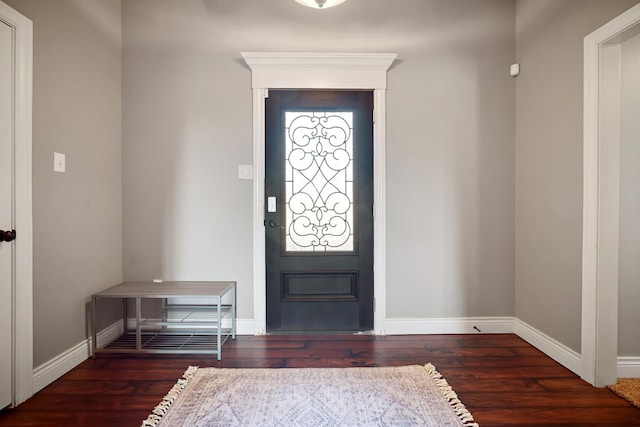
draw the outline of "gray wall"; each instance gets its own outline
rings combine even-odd
[[[124,277],[129,280],[170,279],[232,279],[238,281],[238,317],[253,318],[252,250],[252,182],[237,180],[237,164],[252,164],[252,132],[250,72],[241,59],[241,51],[301,51],[396,52],[399,58],[388,74],[387,226],[388,238],[387,317],[509,316],[514,314],[514,83],[507,71],[515,56],[514,2],[510,0],[404,0],[396,3],[383,0],[352,0],[336,8],[318,11],[302,7],[291,0],[140,0],[123,2],[123,139]]]
[[[34,366],[38,366],[81,342],[87,337],[86,304],[93,293],[122,280],[121,130],[121,0],[4,0],[34,22],[33,114],[34,328]],[[67,173],[53,173],[53,151],[66,153]]]
[[[239,318],[252,318],[251,182],[237,180],[237,164],[251,164],[251,107],[250,72],[240,59],[240,51],[324,51],[397,52],[400,58],[389,71],[387,160],[388,318],[411,318],[514,315],[576,350],[580,348],[582,144],[582,37],[633,5],[636,0],[402,0],[352,0],[334,9],[312,11],[287,0],[135,0],[36,0],[5,0],[34,21],[34,339],[36,367],[86,338],[85,304],[92,293],[123,279],[236,279],[239,284]],[[52,173],[53,150],[67,154],[67,174]],[[508,76],[508,66],[517,59],[523,72],[515,81]]]
[[[640,325],[640,257],[640,169],[637,164],[640,157],[640,79],[640,34],[622,43],[621,94],[621,115],[620,180],[620,196],[619,297],[619,325],[618,356],[640,356],[640,339],[638,339],[638,325]]]
[[[583,37],[637,3],[637,0],[517,0],[516,33],[517,57],[522,72],[516,83],[516,211],[515,219],[516,241],[516,261],[515,316],[576,351],[580,351],[581,323],[582,186]]]

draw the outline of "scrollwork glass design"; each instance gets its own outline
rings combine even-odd
[[[353,112],[285,112],[286,151],[285,149],[286,244],[286,252],[311,252],[354,251],[353,222]]]

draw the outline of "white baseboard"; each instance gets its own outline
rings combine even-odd
[[[617,362],[617,374],[619,378],[640,378],[640,357],[618,357]]]
[[[91,355],[91,338],[88,338],[54,358],[43,364],[35,368],[33,372],[33,393],[36,393],[60,377],[86,360]],[[96,340],[99,347],[111,341],[123,333],[123,321],[118,321],[97,333]]]
[[[476,318],[394,318],[386,320],[384,330],[387,335],[435,334],[457,334],[490,333],[514,333],[514,317],[478,317]]]
[[[534,328],[521,320],[515,318],[515,328],[514,332],[520,337],[565,367],[578,375],[581,375],[581,355],[573,350]]]
[[[387,319],[385,326],[385,332],[389,335],[434,334],[489,333],[514,333],[574,373],[579,374],[581,367],[581,355],[536,329],[514,317],[480,317],[478,318],[457,318]]]
[[[387,319],[385,323],[385,331],[387,335],[448,334],[479,333],[514,333],[544,353],[576,374],[580,375],[581,355],[517,318],[509,317],[478,317],[476,318],[427,318],[417,319],[405,318]],[[33,393],[36,393],[90,357],[91,338],[85,340],[33,370]],[[640,357],[618,357],[618,376],[629,378],[640,377]],[[119,321],[97,333],[98,346],[102,346],[118,337],[123,331],[123,322]],[[236,335],[254,335],[254,319],[236,319]],[[230,323],[223,322],[223,327],[230,327]],[[130,318],[128,323],[131,327],[134,322]]]
[[[239,335],[254,335],[254,320],[252,319],[236,319],[236,334]]]

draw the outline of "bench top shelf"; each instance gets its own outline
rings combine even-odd
[[[103,298],[168,298],[179,297],[183,298],[196,297],[221,297],[235,286],[235,282],[229,281],[220,282],[218,281],[209,281],[179,282],[168,281],[164,282],[125,282],[104,290],[93,295],[94,297]]]

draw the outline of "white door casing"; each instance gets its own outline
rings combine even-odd
[[[0,217],[0,229],[16,229],[18,238],[10,244],[11,250],[10,316],[11,324],[9,349],[5,350],[4,343],[1,344],[3,351],[7,351],[11,360],[11,391],[10,404],[17,405],[32,396],[33,368],[33,352],[32,229],[32,67],[33,35],[32,22],[4,3],[0,1],[0,18],[3,36],[10,35],[9,39],[2,39],[10,45],[9,66],[12,72],[9,126],[11,130],[8,144],[4,133],[5,140],[0,140],[0,144],[11,145],[9,159],[3,161],[1,167],[6,168],[8,163],[13,175],[1,174],[3,181],[8,175],[13,182],[9,187],[11,202],[11,224],[5,224],[6,219]]]
[[[242,56],[252,71],[253,111],[253,169],[254,173],[253,206],[254,334],[259,335],[266,333],[266,287],[264,215],[265,101],[269,89],[358,89],[374,91],[374,276],[374,295],[375,299],[374,332],[379,335],[385,334],[386,303],[386,268],[385,199],[386,107],[387,72],[397,55],[393,54],[314,53],[293,53],[243,52]]]
[[[0,21],[0,202],[0,230],[11,230],[13,223],[12,217],[13,199],[12,118],[13,114],[12,109],[13,90],[12,67],[13,58],[12,51],[12,28]],[[0,348],[0,409],[12,404],[12,355],[13,351],[12,314],[13,274],[13,243],[0,241]]]
[[[640,3],[584,38],[584,51],[583,188],[583,230],[581,376],[586,381],[595,386],[604,386],[616,382],[617,374],[618,300],[618,249],[620,117],[620,79],[621,43],[640,32]]]

